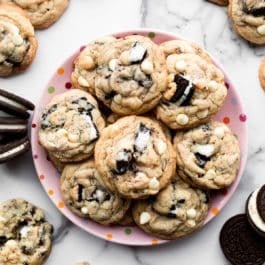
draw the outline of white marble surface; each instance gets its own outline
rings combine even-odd
[[[232,30],[227,15],[226,9],[218,7],[201,0],[72,0],[69,8],[60,21],[48,30],[36,32],[40,43],[37,57],[32,66],[25,74],[6,79],[0,79],[0,87],[14,91],[30,99],[34,102],[38,101],[45,84],[58,65],[78,47],[99,35],[114,31],[138,27],[151,27],[171,31],[202,44],[215,56],[220,60],[230,74],[241,94],[248,114],[250,137],[248,165],[237,191],[229,203],[217,218],[199,232],[186,239],[153,248],[132,248],[109,243],[85,233],[65,220],[53,205],[43,190],[35,173],[30,154],[0,167],[0,200],[4,200],[14,197],[24,197],[45,209],[49,219],[55,226],[55,236],[53,252],[46,265],[55,265],[60,264],[71,265],[80,260],[90,261],[94,265],[112,264],[121,265],[141,264],[146,265],[174,264],[188,265],[192,264],[217,265],[229,264],[224,258],[219,247],[218,237],[221,226],[229,217],[244,210],[244,202],[250,192],[257,187],[265,182],[264,170],[265,166],[265,123],[264,119],[265,107],[265,94],[258,84],[257,73],[259,61],[265,54],[265,48],[257,48],[241,40]]]

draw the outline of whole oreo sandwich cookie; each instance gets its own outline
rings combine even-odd
[[[226,257],[232,265],[241,265],[245,264],[250,265],[260,265],[264,264],[265,260],[265,240],[256,233],[249,224],[247,216],[245,214],[241,214],[233,217],[226,222],[223,227],[220,234],[220,244],[223,252]]]
[[[26,133],[27,129],[27,120],[23,119],[19,119],[11,117],[0,117],[0,133],[4,134],[11,133],[18,133],[16,134]]]
[[[265,237],[265,222],[263,218],[264,217],[265,209],[265,195],[264,197],[265,191],[265,186],[261,187],[263,188],[258,189],[251,194],[248,199],[246,205],[246,211],[248,219],[249,222],[252,227],[260,236]]]
[[[26,119],[30,117],[30,114],[27,112],[34,110],[34,104],[27,100],[12,93],[5,91],[7,90],[0,89],[0,110],[1,110],[9,114],[11,114]]]

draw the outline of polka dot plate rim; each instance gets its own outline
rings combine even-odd
[[[145,233],[137,227],[123,226],[114,226],[108,227],[97,224],[92,221],[81,218],[72,213],[64,204],[60,192],[60,175],[48,159],[44,150],[40,145],[38,141],[38,125],[42,110],[54,95],[62,93],[72,88],[71,80],[70,76],[73,68],[73,62],[76,57],[84,46],[82,46],[61,65],[58,66],[55,72],[46,86],[34,113],[32,121],[31,137],[32,153],[37,175],[45,191],[52,201],[62,214],[80,228],[93,235],[106,240],[124,245],[139,246],[147,246],[163,244],[170,242],[156,238]],[[224,73],[228,91],[228,96],[224,105],[220,112],[216,115],[215,119],[226,123],[238,137],[241,151],[241,164],[235,181],[229,188],[214,193],[211,197],[210,211],[204,224],[205,225],[217,215],[218,215],[236,190],[241,178],[246,164],[248,148],[248,137],[247,118],[240,95],[222,66],[212,57],[214,62]],[[161,43],[168,40],[179,39],[184,38],[168,32],[155,29],[134,29],[108,34],[118,37],[122,37],[128,35],[138,34],[146,36],[150,38],[157,43]]]

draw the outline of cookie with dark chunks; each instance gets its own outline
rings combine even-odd
[[[259,191],[257,195],[257,207],[259,214],[261,217],[264,223],[265,221],[265,185],[263,186],[259,189]]]
[[[26,132],[27,130],[27,120],[14,118],[12,117],[0,117],[0,133],[14,133],[21,134]]]
[[[229,2],[229,0],[206,0],[206,1],[222,6],[228,6]]]
[[[29,111],[33,111],[35,107],[34,104],[27,100],[23,98],[5,90],[1,89],[0,90],[0,110],[1,110],[9,114],[10,114],[23,118],[29,118],[30,116],[31,115],[27,112]]]
[[[246,203],[246,212],[248,219],[249,222],[252,227],[257,233],[263,237],[265,237],[265,223],[261,217],[260,215],[257,207],[258,205],[257,197],[260,190],[261,189],[257,189],[257,190],[250,194]]]
[[[135,199],[144,198],[148,196],[156,194],[168,184],[175,171],[176,162],[175,155],[172,145],[163,131],[159,123],[149,118],[137,116],[129,116],[120,119],[103,130],[100,138],[96,144],[95,151],[95,160],[96,166],[104,182],[109,189],[118,193],[125,197]]]
[[[32,62],[35,57],[38,45],[37,40],[34,34],[34,30],[32,25],[23,10],[18,7],[11,5],[5,4],[1,4],[0,0],[0,77],[8,76],[24,71]]]
[[[113,224],[119,222],[124,216],[130,205],[130,200],[121,198],[117,193],[111,192],[107,189],[101,179],[101,177],[95,167],[93,159],[78,164],[66,165],[63,171],[61,179],[61,190],[63,198],[67,206],[76,214],[81,217],[90,219],[98,223],[105,225]]]
[[[11,265],[15,264],[20,265],[24,264],[31,265],[42,265],[48,257],[51,251],[52,244],[51,239],[53,231],[52,225],[47,222],[43,210],[22,199],[12,199],[0,204],[0,264]]]
[[[21,139],[8,142],[9,143],[0,144],[0,163],[4,163],[15,158],[16,157],[23,154],[29,150],[30,148],[30,142],[27,136]]]
[[[223,227],[220,234],[220,244],[223,252],[226,257],[232,265],[240,265],[244,264],[253,265],[262,265],[265,261],[265,242],[264,238],[260,237],[252,228],[248,222],[247,217],[244,213],[233,217],[226,222]]]

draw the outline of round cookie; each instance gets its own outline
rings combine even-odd
[[[235,30],[244,38],[250,42],[260,45],[265,44],[265,2],[258,0],[230,0],[229,5],[229,15],[233,22]]]
[[[240,164],[240,151],[237,139],[227,126],[219,122],[213,121],[209,123],[190,130],[186,132],[177,132],[174,141],[174,145],[177,155],[177,171],[180,177],[185,181],[197,187],[208,189],[221,189],[230,185],[234,181]]]
[[[45,218],[43,210],[22,199],[13,199],[8,201],[7,201],[0,204],[0,264],[4,264],[8,265],[15,264],[40,265],[43,264],[48,257],[50,253],[52,245],[51,240],[53,229],[52,225],[45,221]]]
[[[223,104],[227,94],[227,90],[225,86],[223,73],[215,66],[211,62],[204,60],[200,55],[189,53],[179,54],[174,52],[166,57],[166,63],[169,74],[168,77],[168,86],[159,105],[158,105],[156,110],[157,118],[163,122],[172,129],[185,129],[194,127],[209,121],[213,115],[217,113]]]
[[[171,144],[167,137],[158,123],[146,117],[129,116],[119,119],[118,121],[104,129],[99,140],[96,144],[95,151],[95,158],[96,166],[101,175],[104,182],[110,190],[119,192],[122,196],[134,199],[144,198],[150,195],[156,194],[168,184],[175,171],[175,153]]]
[[[96,168],[93,159],[79,164],[66,165],[63,171],[61,179],[61,190],[64,201],[74,213],[81,217],[88,218],[96,222],[104,225],[108,225],[116,223],[122,219],[130,206],[130,200],[120,198],[117,194],[111,192],[106,189]]]
[[[83,49],[74,62],[74,70],[71,76],[73,86],[80,89],[87,91],[95,95],[95,79],[97,74],[97,70],[98,64],[97,62],[103,48],[117,39],[111,36],[107,36],[96,40],[96,41],[89,44]]]
[[[68,5],[69,1],[67,0],[30,0],[32,1],[26,0],[0,0],[0,3],[7,4],[13,4],[23,9],[29,18],[35,29],[43,29],[47,28],[56,22],[61,16],[64,12]]]
[[[208,1],[215,4],[222,6],[228,6],[229,2],[229,0],[206,0]]]
[[[248,223],[247,218],[245,214],[241,214],[233,217],[226,222],[223,227],[220,234],[220,244],[223,252],[226,257],[232,265],[240,265],[244,264],[253,265],[262,265],[265,261],[265,242],[263,238],[259,236],[255,232]]]
[[[40,123],[39,138],[40,142],[45,149],[62,162],[71,162],[80,161],[86,159],[93,154],[95,143],[99,136],[102,130],[105,126],[105,122],[100,113],[98,107],[96,100],[91,95],[84,91],[76,89],[74,89],[56,96],[52,100],[46,107],[42,114],[42,117]]]
[[[158,46],[148,38],[136,35],[132,35],[120,39],[105,46],[98,59],[98,64],[96,81],[95,85],[96,95],[100,100],[114,112],[121,115],[140,114],[147,112],[157,105],[166,87],[167,81],[167,75],[164,55],[160,47]]]
[[[261,189],[258,189],[252,193],[251,194],[248,199],[246,203],[246,212],[248,219],[249,222],[252,227],[257,233],[263,237],[265,237],[265,223],[260,214],[259,213],[257,206],[258,206],[258,202],[257,197],[260,190]]]
[[[265,58],[263,58],[260,63],[258,75],[259,77],[259,81],[261,86],[265,91]]]
[[[265,185],[261,187],[258,192],[257,197],[257,207],[259,214],[263,221],[264,223],[265,221]]]
[[[133,208],[133,217],[138,226],[146,232],[157,237],[170,240],[180,238],[190,234],[202,226],[208,212],[208,197],[206,193],[198,189],[194,189],[188,184],[179,179],[176,178],[164,189],[155,197],[142,201],[137,201]]]
[[[24,71],[32,62],[35,57],[36,52],[38,44],[34,34],[34,30],[30,22],[23,11],[19,8],[11,5],[0,4],[0,77],[4,77]]]

